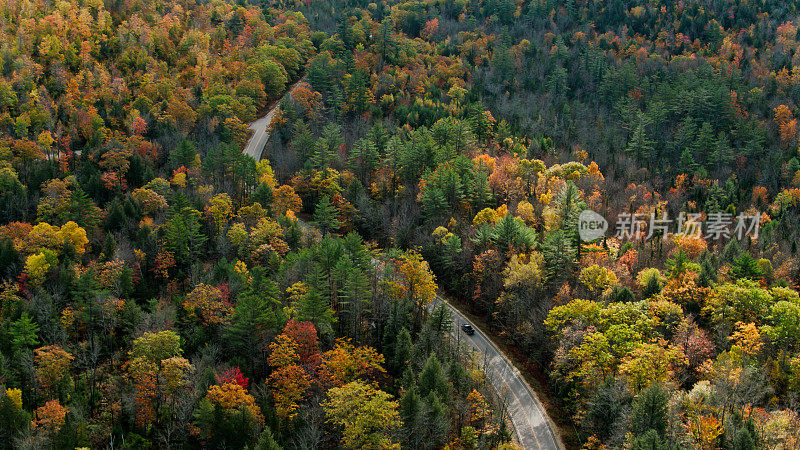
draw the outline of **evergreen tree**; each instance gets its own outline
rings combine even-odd
[[[420,434],[423,426],[421,414],[423,406],[422,402],[417,392],[416,387],[412,385],[408,387],[400,401],[400,408],[399,413],[403,424],[404,436],[410,448],[419,448],[421,438]]]
[[[752,434],[747,427],[740,427],[736,432],[734,437],[732,446],[732,450],[754,450],[757,448],[755,439]]]
[[[643,434],[634,437],[632,448],[632,450],[666,450],[669,448],[664,442],[655,429],[650,429]]]
[[[644,113],[640,112],[639,111],[636,126],[629,142],[625,150],[625,152],[641,161],[647,161],[652,157],[654,150],[653,142],[648,136],[646,128],[649,124],[647,117]]]
[[[668,393],[664,387],[656,383],[654,383],[649,386],[640,392],[633,402],[631,416],[631,428],[634,434],[639,435],[643,435],[650,430],[655,430],[658,436],[664,437],[668,424],[668,416],[667,405],[669,398]]]
[[[395,371],[399,371],[412,362],[412,358],[415,350],[415,347],[412,341],[410,333],[406,327],[402,327],[400,331],[396,336],[396,344],[394,348],[394,354],[391,363],[392,366]]]
[[[313,216],[315,223],[322,233],[324,235],[333,230],[338,229],[341,225],[337,217],[338,213],[335,207],[330,202],[329,197],[325,196],[318,203],[315,209]]]
[[[265,427],[261,434],[257,443],[253,450],[282,450],[282,448],[276,441],[270,428],[269,427]]]
[[[12,346],[15,351],[34,347],[40,344],[38,337],[39,329],[38,325],[35,323],[27,312],[23,312],[19,319],[11,323],[9,331]]]
[[[438,396],[432,391],[425,397],[424,404],[424,410],[422,428],[424,431],[422,442],[425,448],[439,447],[446,443],[449,429],[449,425],[448,413],[445,406]]]
[[[355,144],[352,149],[348,160],[351,170],[358,175],[359,179],[365,184],[369,184],[368,176],[377,166],[379,155],[374,143],[368,139],[360,139]]]
[[[354,266],[353,262],[349,256],[344,256],[337,265],[337,271],[341,272],[340,276],[342,281],[340,284],[339,301],[340,306],[338,323],[340,328],[344,328],[344,333],[358,342],[361,328],[363,315],[368,312],[370,296],[371,295],[369,281],[363,271],[359,268]]]
[[[430,392],[441,398],[448,398],[449,389],[447,376],[443,371],[439,359],[433,354],[431,354],[424,365],[419,377],[418,387],[420,396],[426,397]]]

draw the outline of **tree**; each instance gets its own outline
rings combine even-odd
[[[25,262],[25,272],[34,286],[39,286],[44,283],[52,266],[51,261],[54,259],[52,251],[46,250],[36,254],[28,256]]]
[[[668,424],[668,414],[667,405],[669,397],[665,388],[660,383],[653,383],[648,387],[641,391],[638,396],[634,399],[631,414],[631,426],[632,432],[638,435],[643,435],[652,429],[656,431],[658,435],[663,437],[666,432]]]
[[[325,235],[330,231],[338,229],[341,225],[337,217],[338,213],[335,207],[330,203],[330,199],[325,195],[318,203],[313,216],[316,223],[321,232]]]
[[[369,307],[369,302],[372,296],[368,276],[359,268],[354,266],[351,257],[347,256],[341,259],[337,265],[337,269],[341,274],[342,283],[340,288],[339,297],[340,308],[339,313],[340,319],[338,324],[345,324],[349,321],[350,325],[345,332],[358,342],[362,326],[363,317]]]
[[[646,128],[650,125],[650,121],[645,113],[639,111],[635,128],[631,138],[625,150],[627,153],[641,161],[647,161],[652,157],[654,150],[654,141],[649,138]]]
[[[534,248],[537,244],[535,231],[524,224],[521,219],[516,218],[507,213],[497,224],[494,228],[494,240],[500,250],[504,252],[509,252],[513,249],[518,249],[519,251],[526,252]]]
[[[412,385],[406,387],[406,391],[400,401],[400,405],[399,416],[402,421],[405,438],[409,445],[414,448],[418,448],[421,446],[420,439],[423,426],[421,422],[423,420],[422,413],[423,404],[416,391],[416,387]]]
[[[227,223],[233,215],[233,205],[230,196],[226,193],[222,193],[216,195],[210,199],[204,211],[219,232]]]
[[[424,399],[424,402],[421,422],[422,426],[421,435],[422,433],[422,446],[426,448],[439,447],[445,443],[448,435],[450,423],[448,417],[448,412],[444,403],[434,392],[430,392]]]
[[[637,450],[667,450],[668,446],[663,441],[656,430],[650,428],[648,431],[641,435],[634,437],[632,449]]]
[[[390,446],[392,433],[402,425],[398,411],[398,403],[392,400],[390,395],[361,381],[354,381],[342,386],[330,389],[327,394],[328,400],[322,404],[329,422],[343,428],[342,445],[349,449],[372,448],[386,448]]]
[[[39,328],[37,324],[33,322],[27,312],[23,312],[20,318],[12,323],[9,332],[12,339],[12,346],[15,351],[27,348],[33,347],[39,344],[38,337]]]
[[[201,400],[197,408],[195,416],[196,423],[190,426],[196,430],[201,443],[206,446],[216,448],[243,448],[253,446],[259,429],[263,426],[264,418],[253,397],[237,383],[226,383],[221,385],[214,385],[210,386],[205,398]]]
[[[63,406],[56,400],[51,400],[46,402],[44,406],[37,408],[34,413],[34,419],[31,423],[32,430],[40,430],[48,436],[54,436],[61,428],[65,423],[66,417],[68,412],[67,408]]]
[[[275,332],[281,319],[275,284],[263,278],[263,268],[255,268],[251,273],[252,280],[248,289],[239,295],[228,325],[223,332],[223,336],[235,355],[247,362],[248,373],[256,375],[256,368],[263,366],[263,353],[266,346],[268,337]]]
[[[256,404],[254,397],[249,394],[245,388],[236,383],[224,383],[221,385],[213,385],[209,387],[206,397],[212,403],[218,405],[227,412],[239,409],[244,409],[248,411],[252,417],[256,419],[258,422],[263,423],[263,417],[260,410]]]
[[[369,184],[369,175],[376,167],[380,156],[373,142],[368,139],[360,139],[354,145],[350,153],[349,160],[349,164],[352,170],[358,175],[363,184]]]
[[[269,383],[272,390],[277,416],[284,418],[292,418],[297,414],[298,402],[305,394],[311,383],[310,378],[299,364],[300,358],[298,351],[299,345],[294,339],[284,333],[278,336],[269,346],[271,352],[268,359],[269,365],[275,369],[269,377]]]
[[[546,279],[549,281],[563,277],[568,273],[574,264],[575,250],[572,244],[561,229],[547,234],[542,245],[542,253],[544,258]]]
[[[59,346],[55,345],[38,348],[35,351],[34,361],[36,366],[36,374],[39,381],[45,389],[55,388],[58,383],[64,378],[69,376],[69,370],[74,357]]]
[[[72,221],[69,221],[62,225],[57,233],[57,236],[66,250],[68,248],[75,252],[78,256],[83,256],[85,252],[86,247],[89,243],[87,236],[86,230],[82,228],[76,223]]]
[[[300,212],[302,208],[302,202],[299,196],[297,195],[292,187],[287,185],[282,185],[275,190],[273,194],[272,210],[279,216],[285,215],[286,213],[290,211],[294,213]]]
[[[666,348],[663,343],[639,343],[622,361],[619,367],[620,373],[626,377],[630,385],[635,392],[653,383],[664,383],[668,381],[671,366],[676,362],[681,355],[678,350]]]
[[[341,386],[354,380],[369,380],[386,371],[383,367],[384,357],[373,348],[368,346],[355,347],[348,340],[338,339],[333,349],[323,353],[322,364],[319,371],[319,377],[324,386]]]
[[[398,274],[397,281],[392,285],[396,298],[409,300],[411,304],[415,306],[415,311],[418,324],[423,312],[436,295],[437,287],[434,276],[431,272],[429,265],[418,252],[409,251],[399,258],[396,268]]]
[[[220,289],[200,282],[192,291],[187,294],[182,306],[190,318],[197,320],[204,326],[214,326],[228,323],[232,308]]]
[[[617,276],[610,269],[593,264],[581,270],[578,279],[593,295],[599,294],[609,289],[617,284],[618,282]]]
[[[185,378],[193,368],[185,358],[181,357],[180,338],[174,331],[167,330],[154,333],[146,333],[142,336],[134,340],[132,349],[129,353],[130,360],[125,364],[126,374],[133,383],[134,391],[134,401],[136,416],[136,424],[143,428],[163,417],[158,415],[161,406],[170,403],[174,405],[178,390],[186,385]],[[174,409],[165,415],[167,420],[173,420]]]
[[[773,302],[773,298],[769,291],[760,287],[757,282],[747,279],[742,279],[733,284],[728,283],[717,285],[714,289],[714,295],[710,296],[705,307],[704,311],[710,314],[714,322],[726,326],[729,330],[733,328],[734,324],[740,321],[745,322],[761,323],[768,315]]]
[[[771,306],[769,318],[770,324],[763,326],[761,331],[784,350],[784,356],[788,349],[796,347],[800,342],[800,305],[787,301],[779,301]]]
[[[277,443],[271,430],[269,427],[265,427],[259,438],[258,442],[254,448],[256,450],[282,450],[282,447]]]
[[[130,358],[142,358],[151,362],[159,362],[174,356],[179,356],[182,352],[180,345],[180,336],[174,331],[168,330],[151,333],[147,331],[140,337],[133,341],[133,347],[130,353]]]
[[[299,322],[290,319],[286,324],[283,330],[283,334],[289,336],[297,345],[298,358],[301,363],[314,365],[318,363],[320,358],[319,351],[319,344],[317,331],[313,324],[307,321]]]
[[[427,360],[419,377],[418,387],[421,398],[427,397],[429,393],[433,393],[440,399],[445,399],[449,398],[449,391],[448,380],[442,369],[441,365],[438,359],[435,355],[431,355]]]
[[[165,226],[165,234],[163,244],[164,248],[172,253],[176,261],[186,267],[198,256],[207,238],[201,231],[200,214],[198,210],[185,207],[173,214]]]
[[[12,444],[18,433],[29,427],[31,422],[30,414],[25,411],[22,406],[22,393],[21,389],[15,388],[8,388],[0,392],[0,438],[4,439],[0,443],[0,448],[6,449],[10,449],[14,448]]]

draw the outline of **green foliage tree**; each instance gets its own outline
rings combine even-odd
[[[330,202],[329,197],[325,196],[320,199],[314,211],[314,220],[320,230],[324,235],[331,231],[338,229],[341,225],[338,219],[338,212],[335,207]]]
[[[640,392],[638,396],[633,400],[631,415],[631,430],[637,435],[645,435],[651,430],[655,431],[660,438],[665,435],[668,425],[668,416],[667,405],[669,397],[666,389],[658,383],[654,383],[649,386]]]

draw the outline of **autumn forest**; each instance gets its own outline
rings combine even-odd
[[[793,0],[202,0],[0,0],[0,449],[160,448],[335,449],[465,449],[788,450],[800,447],[800,2]],[[517,367],[500,373],[499,363]]]

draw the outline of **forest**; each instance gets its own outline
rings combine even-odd
[[[438,296],[471,317],[510,357],[540,398],[565,449],[800,449],[800,2],[780,0],[407,0],[177,0],[0,0],[0,448],[21,448],[476,449],[521,449],[508,413],[508,394],[494,387],[484,361],[452,332],[459,325]],[[247,125],[277,107],[261,161],[242,152],[254,132]],[[610,222],[605,235],[586,238],[581,221],[590,211]]]

